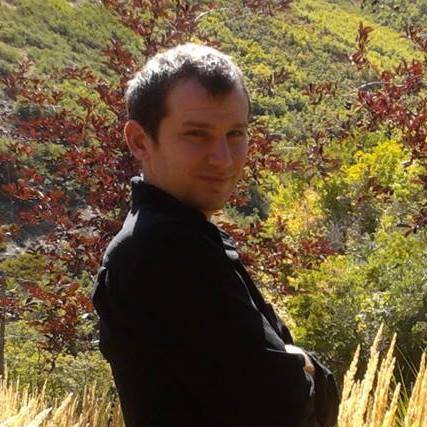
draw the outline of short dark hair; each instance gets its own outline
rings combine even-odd
[[[213,96],[223,96],[230,92],[236,85],[241,87],[247,96],[250,111],[250,98],[243,80],[242,72],[229,56],[211,47],[190,43],[186,43],[157,54],[147,61],[143,68],[129,81],[125,96],[128,119],[137,121],[155,142],[157,142],[159,123],[167,115],[166,102],[167,96],[172,87],[180,80],[194,78]]]

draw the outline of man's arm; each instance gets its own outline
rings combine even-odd
[[[232,273],[232,269],[212,251],[208,244],[200,237],[174,231],[169,233],[163,230],[161,238],[157,237],[140,241],[132,239],[122,244],[108,266],[108,284],[110,297],[114,299],[117,312],[109,318],[117,321],[116,327],[129,337],[124,352],[138,356],[150,352],[158,357],[163,367],[190,398],[213,422],[224,427],[237,425],[275,427],[286,425],[312,427],[314,414],[314,380],[304,372],[304,356],[265,348],[263,322],[258,312],[238,299],[232,287],[239,285]]]
[[[315,381],[315,402],[316,416],[320,427],[332,427],[336,425],[340,400],[339,397],[339,391],[332,373],[321,361],[316,353],[312,351],[308,351],[300,347],[295,346],[293,340],[287,327],[275,312],[270,303],[269,305],[272,312],[272,316],[278,325],[279,330],[282,331],[282,338],[286,344],[286,351],[298,353],[299,351],[304,353],[306,361],[305,370],[312,375]]]
[[[315,400],[316,416],[319,423],[320,427],[332,427],[336,426],[340,401],[338,388],[332,373],[321,361],[315,352],[304,350],[309,357],[315,368]]]

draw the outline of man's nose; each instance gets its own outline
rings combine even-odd
[[[211,150],[209,154],[209,163],[210,165],[224,168],[232,166],[232,157],[228,141],[226,136],[216,139],[212,145]]]

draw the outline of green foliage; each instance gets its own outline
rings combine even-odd
[[[64,398],[68,393],[79,394],[85,386],[95,381],[101,390],[106,387],[111,390],[112,396],[116,396],[109,365],[98,351],[89,351],[81,352],[76,356],[60,354],[53,365],[48,354],[36,346],[35,342],[39,337],[36,331],[21,322],[15,322],[7,325],[6,332],[6,367],[10,378],[19,378],[21,386],[28,385],[39,388],[46,382],[46,396],[51,400]]]
[[[0,264],[0,269],[7,277],[10,282],[16,284],[16,280],[31,280],[39,282],[43,280],[44,272],[47,262],[46,258],[40,255],[27,253],[23,253],[18,255],[4,259]]]
[[[5,137],[0,137],[0,153],[6,153],[8,149],[9,144],[14,141],[12,140],[14,139],[10,139]]]
[[[100,4],[83,2],[80,6],[74,6],[63,0],[17,0],[12,7],[0,2],[0,52],[4,51],[1,46],[7,45],[10,51],[8,63],[14,62],[18,58],[17,51],[25,52],[35,63],[38,70],[47,74],[55,69],[70,65],[89,66],[99,72],[108,73],[106,68],[102,63],[101,50],[105,48],[114,34],[126,43],[132,46],[132,50],[136,52],[140,43],[130,30],[125,28],[104,8]]]
[[[424,279],[427,272],[427,247],[426,232],[421,232],[419,236],[413,236],[405,237],[387,224],[387,217],[378,232],[375,241],[375,250],[370,253],[366,261],[367,280],[374,293],[364,304],[362,312],[364,328],[366,328],[378,319],[383,319],[389,329],[398,331],[402,342],[404,342],[406,355],[414,357],[418,351],[427,347],[427,337],[425,333],[427,325],[427,286]]]
[[[383,0],[374,5],[374,2],[366,2],[365,13],[369,13],[375,20],[398,31],[403,31],[407,24],[416,24],[427,28],[427,3],[423,0]]]
[[[318,270],[302,271],[290,281],[298,294],[287,300],[287,307],[296,324],[295,332],[297,341],[304,346],[315,349],[327,359],[337,372],[344,373],[350,362],[357,343],[361,343],[367,349],[381,322],[385,322],[389,340],[394,331],[398,331],[399,342],[405,357],[413,361],[417,354],[427,346],[426,326],[427,300],[427,288],[424,278],[427,272],[427,242],[425,232],[418,236],[404,237],[401,233],[389,230],[389,227],[381,227],[374,237],[346,255],[329,257]]]
[[[321,195],[320,203],[330,227],[346,227],[360,234],[366,232],[370,233],[375,232],[379,223],[381,216],[387,212],[404,221],[414,207],[422,203],[423,195],[421,187],[415,180],[416,176],[422,172],[421,166],[415,162],[409,165],[409,154],[398,141],[388,139],[380,133],[365,135],[362,139],[350,140],[341,144],[339,154],[338,147],[331,145],[330,152],[337,152],[338,156],[342,163],[342,167],[326,178],[318,182],[318,190]],[[351,247],[354,237],[354,232],[348,243],[341,241],[340,246]],[[346,239],[342,235],[341,240]]]
[[[0,75],[9,72],[13,71],[13,66],[20,58],[22,54],[20,50],[11,46],[0,41]]]
[[[361,340],[361,335],[358,330],[357,318],[363,298],[363,291],[365,280],[364,273],[359,266],[346,256],[334,256],[327,259],[318,270],[301,272],[296,278],[291,278],[290,282],[298,294],[286,300],[286,306],[295,323],[293,330],[298,345],[318,351],[330,365],[334,367],[334,371],[342,374],[348,367],[357,344]]]
[[[413,164],[408,167],[404,167],[404,162],[408,160],[409,156],[404,150],[401,144],[393,140],[385,140],[378,144],[371,152],[357,151],[354,156],[355,163],[343,168],[343,180],[349,187],[351,192],[359,192],[360,188],[366,186],[367,180],[374,178],[376,183],[384,187],[392,189],[397,201],[407,197],[417,191],[418,186],[412,182],[416,176],[422,171],[421,167]]]
[[[331,5],[330,2],[321,0],[302,0],[298,2],[298,10],[311,24],[315,29],[326,29],[326,34],[334,40],[340,40],[350,51],[354,51],[356,46],[355,39],[360,21],[365,25],[374,28],[368,47],[368,59],[381,70],[388,69],[398,65],[402,58],[408,60],[414,57],[422,59],[422,55],[415,53],[414,49],[409,40],[402,39],[401,35],[391,29],[381,25],[377,24],[372,20],[356,14],[354,9],[350,10],[335,5]],[[322,42],[323,38],[318,41]]]

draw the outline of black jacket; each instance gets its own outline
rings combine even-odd
[[[122,229],[109,244],[98,272],[93,302],[100,319],[100,350],[110,363],[127,427],[164,427],[169,426],[206,427],[331,427],[337,422],[338,391],[331,373],[312,352],[308,352],[316,369],[315,380],[303,370],[304,356],[285,352],[285,343],[293,343],[291,334],[275,313],[271,305],[266,303],[242,265],[232,239],[197,211],[186,206],[160,189],[143,182],[142,177],[132,177],[132,205]]]

